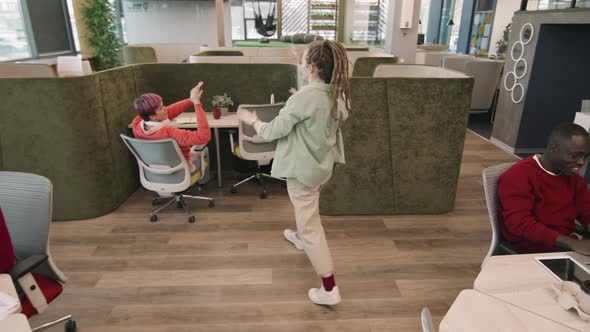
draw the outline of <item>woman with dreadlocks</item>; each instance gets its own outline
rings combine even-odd
[[[284,237],[299,250],[305,251],[317,274],[321,276],[322,287],[309,289],[308,296],[313,303],[324,305],[337,305],[341,300],[339,289],[335,284],[333,263],[319,214],[319,198],[321,187],[330,179],[335,163],[345,163],[342,137],[340,129],[351,111],[349,102],[350,90],[348,71],[348,62],[345,50],[339,42],[325,40],[311,43],[304,51],[300,72],[306,85],[290,97],[277,117],[268,123],[260,121],[255,114],[244,110],[237,110],[240,120],[253,126],[261,137],[267,140],[278,140],[271,174],[276,177],[286,177],[288,193],[295,212],[297,231],[285,229]]]

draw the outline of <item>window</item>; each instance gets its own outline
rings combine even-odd
[[[75,49],[70,24],[70,19],[65,0],[0,0],[0,61],[5,61],[49,55],[73,53]]]
[[[350,42],[354,44],[380,46],[384,46],[388,11],[389,1],[387,0],[355,0],[353,4],[353,13],[351,35],[349,36]]]
[[[31,57],[31,51],[25,30],[25,26],[19,0],[0,0],[0,61],[5,61],[14,59],[27,58]]]
[[[259,1],[244,1],[243,6],[243,12],[245,32],[244,37],[245,40],[259,39],[264,36],[259,34],[256,30],[255,23],[255,13],[261,13],[263,21],[266,25],[267,18],[269,14],[274,15],[274,23],[277,24],[277,14],[276,1]],[[277,39],[278,34],[275,32],[272,36],[265,37],[271,39]]]

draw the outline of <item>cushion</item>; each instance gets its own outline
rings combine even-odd
[[[0,210],[0,273],[4,273],[10,270],[14,267],[15,261],[15,257],[11,240],[9,232],[1,209]]]
[[[47,303],[51,303],[53,300],[59,296],[63,290],[62,285],[57,281],[51,279],[44,276],[33,274],[33,277],[37,283],[41,290],[45,298]],[[27,297],[26,299],[21,299],[21,313],[25,315],[29,318],[37,313],[37,311]]]

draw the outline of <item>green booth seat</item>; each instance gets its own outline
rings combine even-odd
[[[118,135],[128,131],[127,126],[135,115],[133,111],[133,100],[141,93],[152,92],[160,94],[166,104],[187,98],[190,90],[200,81],[205,81],[204,108],[209,111],[213,95],[227,93],[231,96],[236,106],[242,103],[267,103],[272,92],[278,100],[287,100],[289,87],[297,85],[297,66],[285,64],[266,65],[262,64],[233,65],[228,64],[139,64],[112,69],[87,76],[58,78],[0,78],[0,95],[3,101],[2,116],[0,123],[0,170],[26,172],[44,175],[52,181],[54,188],[53,220],[87,219],[101,216],[111,212],[123,203],[139,186],[137,166]]]
[[[346,164],[337,166],[330,181],[326,184],[320,197],[320,213],[328,215],[431,214],[448,212],[453,210],[466,131],[473,79],[462,74],[452,74],[457,77],[352,77],[351,82],[351,104],[353,112],[343,128]]]
[[[157,63],[158,61],[154,48],[149,46],[123,46],[120,52],[121,63],[124,65],[136,64],[145,63]]]
[[[352,76],[355,77],[359,77],[363,76],[372,77],[375,69],[378,65],[383,64],[395,64],[398,62],[398,58],[394,56],[390,56],[386,57],[363,57],[357,58],[353,65]]]

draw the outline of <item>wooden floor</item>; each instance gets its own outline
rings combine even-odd
[[[437,325],[461,289],[471,288],[489,245],[491,234],[480,175],[484,167],[517,159],[475,135],[468,132],[461,170],[455,211],[446,215],[409,216],[368,216],[322,217],[336,265],[336,278],[344,301],[334,308],[313,305],[307,298],[308,288],[320,285],[304,253],[296,250],[282,238],[282,229],[294,226],[293,210],[284,188],[277,184],[269,188],[269,199],[258,199],[258,186],[250,183],[236,195],[229,194],[227,180],[225,189],[217,191],[212,180],[206,193],[216,198],[216,207],[208,208],[205,202],[190,203],[197,217],[197,224],[188,224],[184,213],[173,208],[162,214],[157,224],[148,222],[151,193],[141,189],[114,212],[98,219],[53,223],[50,251],[57,264],[69,278],[62,295],[43,315],[31,320],[34,326],[58,316],[73,313],[78,322],[79,331],[175,331],[420,331],[420,310],[429,306]],[[48,331],[62,331],[61,326]]]

